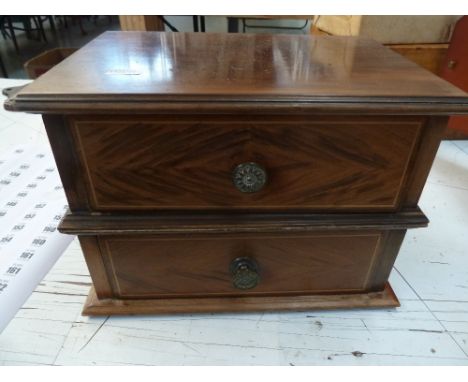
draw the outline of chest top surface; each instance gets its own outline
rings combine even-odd
[[[87,106],[93,109],[105,109],[119,101],[122,109],[143,109],[171,102],[189,103],[210,101],[231,108],[240,103],[261,104],[301,103],[308,106],[320,104],[323,109],[355,104],[405,105],[432,106],[428,110],[451,113],[467,111],[468,98],[464,92],[372,40],[363,38],[326,36],[204,33],[116,32],[106,32],[27,86],[6,104],[7,109],[37,112],[53,112]]]

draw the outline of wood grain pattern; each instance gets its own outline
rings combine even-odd
[[[317,117],[312,120],[275,118],[236,120],[219,118],[162,120],[128,117],[122,118],[71,119],[87,177],[92,208],[98,211],[184,209],[258,209],[278,210],[298,208],[312,210],[388,211],[397,209],[406,174],[424,119],[419,117],[389,118],[382,117],[352,118]],[[232,171],[239,163],[256,162],[265,167],[269,179],[267,185],[258,193],[246,194],[236,189],[232,182]]]
[[[450,84],[426,71],[387,48],[370,39],[332,36],[200,33],[118,32],[106,32],[25,88],[4,105],[11,110],[57,113],[83,112],[148,113],[237,113],[346,112],[368,113],[383,112],[396,114],[423,111],[428,114],[468,113],[468,99],[466,94]]]
[[[276,295],[287,294],[291,295],[342,292],[358,292],[377,288],[371,280],[374,276],[373,265],[381,262],[383,258],[394,259],[399,247],[380,246],[380,241],[388,236],[403,236],[385,231],[368,231],[348,232],[335,230],[331,232],[311,233],[304,235],[271,235],[259,233],[253,236],[241,235],[219,235],[206,237],[197,235],[166,237],[147,235],[98,236],[104,262],[108,266],[108,276],[114,286],[114,297],[127,298],[150,298],[195,296]],[[260,282],[254,289],[240,290],[234,287],[229,268],[232,261],[240,256],[254,259],[259,267]],[[385,262],[384,272],[387,278],[394,261]]]
[[[340,291],[354,292],[363,291],[367,282],[367,274],[378,244],[380,236],[376,233],[345,234],[335,233],[313,236],[308,238],[288,237],[269,237],[258,234],[255,238],[227,238],[219,236],[208,239],[186,238],[169,239],[140,236],[99,237],[105,259],[109,261],[117,288],[114,292],[116,297],[127,298],[149,298],[183,296],[207,296],[271,295],[317,293]],[[229,268],[231,260],[245,256],[255,259],[259,266],[260,282],[254,289],[240,290],[233,286]]]
[[[234,312],[272,312],[288,310],[295,311],[303,311],[333,309],[368,308],[380,308],[399,307],[400,304],[388,282],[383,291],[366,293],[323,295],[292,296],[244,297],[212,297],[183,299],[185,298],[163,299],[137,299],[133,300],[113,299],[98,299],[92,287],[84,307],[82,314],[95,316],[108,315],[155,314],[207,313]]]

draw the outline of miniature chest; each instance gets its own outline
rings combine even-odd
[[[59,226],[62,232],[78,235],[93,283],[83,314],[112,314],[300,310],[351,307],[398,306],[398,301],[387,281],[407,229],[427,226],[428,220],[417,205],[449,115],[468,112],[467,94],[371,40],[358,38],[273,35],[130,32],[107,32],[96,39],[10,98],[5,105],[6,109],[41,113],[69,203],[69,212]]]

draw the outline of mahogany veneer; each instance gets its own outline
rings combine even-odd
[[[407,229],[426,226],[428,221],[417,205],[449,115],[468,113],[468,99],[465,93],[369,39],[320,36],[114,32],[107,32],[5,101],[7,110],[41,112],[71,209],[60,225],[60,231],[78,235],[94,283],[83,314],[122,314],[323,309],[328,308],[399,306],[387,281]]]
[[[313,210],[396,210],[402,198],[403,184],[407,177],[418,140],[427,120],[419,117],[386,118],[379,117],[347,118],[325,117],[313,118],[239,118],[230,116],[221,118],[171,118],[139,117],[125,115],[117,118],[71,118],[69,122],[73,129],[83,167],[92,209],[100,211],[183,209],[244,209],[279,210],[295,208]],[[268,184],[260,191],[252,194],[239,192],[232,184],[231,173],[236,164],[251,161],[261,163],[268,172]]]

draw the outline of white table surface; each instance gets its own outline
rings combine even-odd
[[[431,221],[429,228],[409,230],[389,280],[403,305],[398,309],[315,311],[301,313],[192,315],[88,318],[80,315],[91,281],[79,245],[75,240],[0,336],[0,365],[129,365],[419,365],[468,365],[468,141],[442,142],[420,202],[421,207]],[[40,116],[6,112],[0,109],[0,151],[31,141],[49,147]],[[0,88],[21,84],[25,81],[0,79]]]

